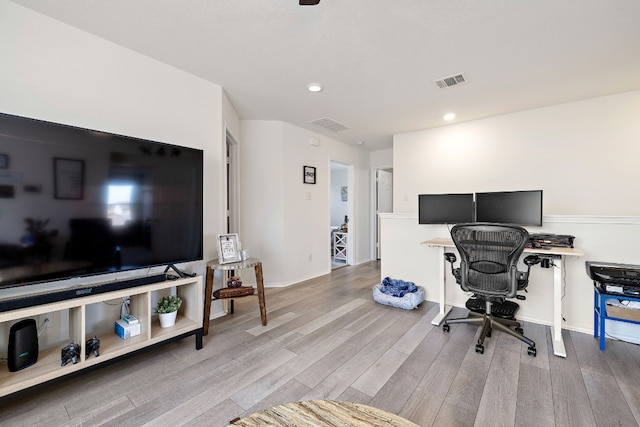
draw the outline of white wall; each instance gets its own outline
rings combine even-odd
[[[423,193],[441,193],[544,189],[544,214],[549,215],[638,215],[640,211],[640,198],[631,196],[640,193],[640,181],[634,177],[640,155],[640,91],[626,93],[544,108],[394,136],[394,212],[417,212],[417,195]]]
[[[384,150],[380,150],[374,151],[370,153],[370,164],[372,169],[388,168],[393,167],[393,149],[386,149]]]
[[[427,287],[427,299],[437,300],[437,250],[419,244],[428,238],[449,236],[446,226],[417,225],[417,194],[436,193],[544,189],[544,218],[542,227],[527,227],[530,232],[545,232],[576,235],[575,246],[586,251],[585,258],[568,259],[563,312],[566,328],[592,333],[593,327],[593,302],[592,285],[583,265],[586,260],[640,264],[637,245],[640,235],[640,182],[634,176],[640,148],[639,91],[565,104],[428,130],[394,136],[394,213],[383,219],[382,274],[415,281]],[[547,324],[552,320],[550,292],[552,288],[552,271],[536,268],[533,272],[527,301],[521,303],[520,318]],[[453,305],[462,305],[466,297],[449,276],[447,297]]]
[[[369,161],[367,152],[313,132],[283,122],[248,120],[241,120],[241,173],[242,197],[241,240],[250,253],[263,259],[265,286],[285,286],[330,272],[330,243],[329,239],[330,211],[330,160],[354,166],[353,185],[349,184],[354,199],[353,225],[351,239],[355,248],[355,264],[369,260]],[[316,167],[316,184],[303,184],[302,179],[303,165]],[[309,144],[310,137],[320,139],[320,146],[316,147]]]
[[[0,69],[0,111],[12,114],[191,147],[204,149],[204,261],[217,258],[215,237],[224,230],[224,175],[223,160],[225,123],[237,133],[239,121],[221,87],[34,12],[10,2],[0,2],[0,55],[3,59],[3,65]],[[184,266],[188,269],[204,275],[204,262]],[[141,271],[129,274],[141,275]]]
[[[284,233],[286,229],[284,211],[285,207],[284,166],[283,122],[275,121],[252,121],[242,120],[240,124],[241,139],[239,145],[239,150],[241,167],[240,176],[240,229],[239,238],[250,256],[259,257],[262,261],[265,284],[282,281],[283,273],[278,270],[285,249]],[[247,280],[256,279],[252,277]]]

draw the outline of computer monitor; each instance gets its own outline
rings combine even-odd
[[[419,220],[419,224],[452,224],[469,222],[473,222],[474,218],[473,193],[462,193],[458,194],[420,194],[418,212]]]
[[[481,222],[508,223],[521,225],[538,226],[542,226],[542,208],[543,190],[527,191],[491,192],[476,193],[476,221]]]

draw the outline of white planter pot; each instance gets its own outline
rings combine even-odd
[[[177,314],[177,310],[173,312],[169,313],[159,313],[159,317],[160,323],[162,328],[167,328],[173,326],[175,323]]]

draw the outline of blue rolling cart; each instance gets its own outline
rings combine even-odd
[[[605,319],[635,324],[640,324],[640,321],[617,317],[607,315],[606,304],[606,299],[614,299],[628,301],[635,301],[640,302],[640,298],[625,295],[611,294],[606,293],[594,286],[594,338],[599,338],[599,342],[600,350],[605,351]]]

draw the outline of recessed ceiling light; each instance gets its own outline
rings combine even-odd
[[[317,83],[309,83],[307,86],[308,90],[312,92],[318,92],[322,90],[323,89],[321,84]]]
[[[363,141],[357,141],[356,144],[359,145],[363,145],[366,143]]]
[[[456,116],[454,113],[448,113],[443,116],[444,120],[449,121],[453,120]]]

